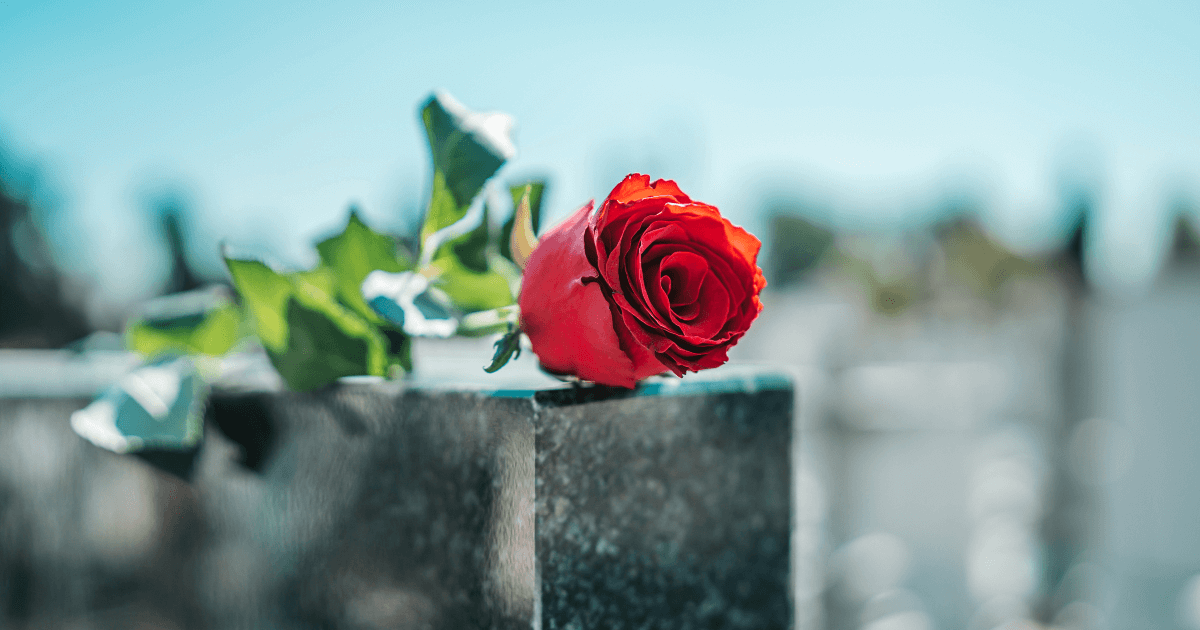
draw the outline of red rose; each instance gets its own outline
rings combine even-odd
[[[759,294],[766,283],[755,261],[762,244],[752,235],[721,217],[716,207],[693,201],[672,181],[659,180],[651,184],[647,175],[629,175],[614,189],[594,215],[591,201],[542,237],[527,261],[519,300],[522,324],[544,369],[608,385],[633,387],[637,380],[669,370],[680,376],[687,372],[716,367],[728,361],[727,350],[741,338],[761,309]]]

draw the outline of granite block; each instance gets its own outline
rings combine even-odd
[[[542,405],[536,417],[537,548],[543,628],[549,630],[597,628],[788,628],[792,616],[789,580],[792,392],[784,388],[761,391],[712,391],[701,388],[672,395],[626,395],[603,401]]]
[[[504,380],[414,379],[405,382],[349,381],[312,393],[215,390],[206,415],[206,436],[186,482],[139,459],[103,451],[69,433],[66,415],[87,400],[0,398],[0,449],[27,449],[30,440],[54,437],[59,466],[40,486],[20,481],[37,471],[38,458],[10,459],[0,470],[0,494],[10,498],[0,510],[0,580],[12,591],[0,611],[0,625],[164,625],[181,628],[731,628],[786,628],[790,625],[789,558],[792,393],[789,378],[766,370],[724,369],[686,378],[654,381],[632,391],[511,378]],[[57,529],[83,533],[45,539],[52,529],[33,527],[53,514]],[[117,529],[96,530],[96,509]]]

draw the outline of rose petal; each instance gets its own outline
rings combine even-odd
[[[702,257],[690,251],[682,251],[665,258],[660,267],[660,273],[667,279],[678,277],[678,281],[670,283],[668,287],[668,295],[671,307],[675,308],[694,304],[699,298],[701,294],[701,287],[709,273],[709,266],[707,261]]]
[[[729,300],[724,304],[725,312],[711,311],[706,316],[719,320],[723,325],[732,318],[738,315],[748,295],[747,288],[740,279],[746,276],[746,271],[741,276],[730,266],[730,262],[709,249],[701,242],[690,241],[683,243],[659,242],[646,254],[650,257],[665,256],[674,251],[690,251],[702,257],[709,264],[709,272],[726,294]]]
[[[689,203],[685,205],[679,204],[670,204],[668,211],[677,216],[690,215],[699,218],[709,219],[721,225],[725,233],[724,241],[729,243],[731,251],[735,252],[747,263],[754,264],[761,249],[761,242],[751,234],[742,228],[734,225],[719,213],[715,207],[701,203]],[[690,226],[694,223],[689,219],[683,219],[686,224]]]
[[[656,308],[667,314],[680,332],[687,335],[714,335],[724,323],[725,318],[708,318],[699,322],[700,329],[693,322],[700,313],[708,310],[712,298],[711,294],[706,300],[701,300],[702,289],[710,273],[707,261],[694,252],[682,250],[666,256],[654,265],[655,271],[670,287],[669,293],[663,290],[660,283],[652,292]],[[720,307],[717,311],[727,310],[727,305]],[[714,293],[715,287],[710,287],[708,293]],[[723,301],[728,303],[728,296],[724,294]],[[719,284],[714,280],[713,285]]]
[[[656,313],[649,301],[644,284],[644,276],[642,272],[641,251],[632,244],[641,240],[643,229],[634,231],[634,222],[620,226],[613,226],[626,228],[621,236],[616,253],[610,255],[606,268],[602,268],[602,273],[614,293],[613,297],[624,310],[632,310],[645,323],[652,326],[669,326],[668,319]]]
[[[628,311],[620,311],[621,320],[626,324],[627,330],[634,342],[652,354],[660,364],[674,373],[678,376],[682,376],[685,372],[677,362],[671,360],[669,356],[665,354],[673,345],[672,341],[656,334],[642,323]]]
[[[607,256],[603,264],[598,267],[611,283],[616,283],[626,260],[625,256],[635,249],[634,245],[640,241],[651,217],[660,214],[666,207],[665,203],[657,204],[650,202],[640,206],[619,221],[614,221],[603,228],[599,245],[606,250]]]
[[[677,185],[674,181],[660,179],[651,184],[649,176],[642,174],[630,174],[611,191],[606,200],[619,204],[626,204],[650,197],[671,196],[684,204],[692,201]]]
[[[728,320],[724,315],[729,311],[730,297],[724,286],[717,282],[711,274],[706,274],[702,281],[702,289],[700,298],[695,302],[699,312],[689,320],[681,322],[682,332],[686,337],[710,340],[724,328]]]
[[[714,367],[726,361],[728,348],[740,339],[762,308],[759,292],[766,284],[756,260],[762,244],[746,231],[723,218],[713,206],[693,202],[672,182],[661,180],[651,183],[646,175],[630,175],[615,188],[589,222],[587,248],[610,302],[615,331],[628,356],[641,350],[653,354],[659,364],[680,375],[687,371]]]
[[[623,349],[632,361],[633,365],[633,379],[639,380],[668,371],[668,368],[661,363],[654,352],[636,340],[625,323],[620,310],[616,303],[609,300],[615,329]]]
[[[636,333],[640,327],[642,334],[636,334],[642,343],[651,346],[661,345],[654,338],[664,338],[679,343],[688,343],[697,347],[713,346],[728,340],[730,334],[738,329],[737,323],[743,320],[740,314],[747,296],[747,288],[729,264],[739,262],[727,260],[707,247],[705,243],[692,240],[685,242],[659,241],[654,243],[643,259],[652,263],[656,260],[679,251],[694,251],[710,263],[710,267],[717,277],[717,286],[725,289],[726,294],[717,307],[710,306],[703,322],[696,322],[686,331],[670,316],[668,308],[649,305],[634,292],[627,290],[626,295],[614,295],[614,300],[642,324],[639,328],[629,325]],[[669,229],[672,222],[663,221],[667,226],[659,226],[661,233],[681,233]],[[638,276],[636,272],[622,276],[624,284],[640,283],[640,280],[629,281],[628,275]],[[750,270],[743,270],[741,278],[747,276]],[[637,258],[629,257],[631,261]]]
[[[597,271],[587,260],[584,239],[591,207],[590,202],[561,224],[542,236],[527,263],[524,282],[519,299],[523,329],[529,337],[535,353],[544,367],[553,372],[568,374],[606,385],[633,387],[636,381],[633,362],[621,348],[609,303],[600,284],[583,280],[597,276]]]

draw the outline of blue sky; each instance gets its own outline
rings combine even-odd
[[[296,264],[310,263],[310,241],[336,228],[353,200],[376,226],[400,226],[402,209],[420,205],[429,169],[415,107],[433,88],[445,89],[473,109],[506,111],[516,117],[518,157],[501,172],[505,178],[544,173],[552,178],[548,212],[556,218],[606,191],[629,170],[677,179],[685,190],[753,228],[761,228],[756,212],[772,191],[793,191],[817,200],[846,225],[887,225],[916,220],[936,200],[960,188],[984,200],[995,230],[1020,248],[1039,248],[1055,237],[1063,177],[1093,182],[1101,197],[1098,258],[1123,261],[1103,269],[1117,282],[1136,282],[1152,273],[1166,205],[1180,193],[1196,198],[1200,179],[1200,2],[1032,2],[982,3],[855,0],[833,3],[355,3],[204,2],[180,4],[117,0],[102,3],[0,1],[0,140],[14,159],[35,164],[62,203],[59,242],[73,262],[113,301],[134,299],[165,271],[145,225],[146,200],[162,189],[183,188],[194,202],[201,248],[222,238]]]

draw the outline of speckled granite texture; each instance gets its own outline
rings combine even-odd
[[[255,391],[217,393],[209,408],[204,445],[186,461],[119,456],[95,447],[71,433],[66,416],[88,398],[0,398],[0,627],[341,628],[466,629],[544,628],[785,628],[789,624],[788,561],[792,392],[787,377],[745,369],[656,382],[633,391],[512,381],[500,389],[444,379],[403,383],[348,382],[314,393]]]
[[[792,391],[783,388],[754,392],[693,392],[682,395],[631,396],[580,404],[570,400],[540,407],[536,422],[537,551],[541,585],[543,627],[547,630],[602,628],[790,628],[789,568],[790,472]]]

